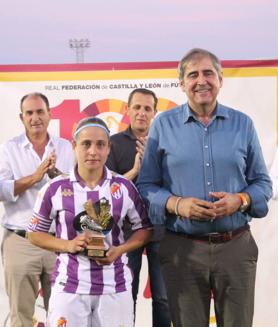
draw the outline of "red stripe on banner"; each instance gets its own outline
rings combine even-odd
[[[4,65],[0,65],[0,72],[35,72],[64,71],[93,71],[126,70],[158,69],[176,69],[178,65],[178,61],[164,61],[162,62],[133,62],[111,63],[100,63],[78,64],[36,64]],[[225,60],[221,61],[223,68],[264,67],[273,67],[278,66],[278,59],[271,59],[269,60]]]
[[[80,64],[44,64],[36,65],[38,64],[28,65],[0,65],[0,72],[37,72],[60,71],[105,71],[118,70],[116,71],[125,70],[131,70],[154,69],[171,69],[177,67],[178,62],[125,62],[121,63],[102,63]]]
[[[270,59],[268,60],[225,60],[221,61],[223,68],[234,68],[253,67],[277,67],[278,63],[278,59]]]

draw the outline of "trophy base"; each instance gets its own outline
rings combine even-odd
[[[97,259],[106,257],[106,254],[108,250],[106,247],[104,242],[105,236],[102,232],[99,232],[86,230],[86,233],[88,233],[89,238],[87,247],[83,253],[91,259]]]
[[[90,241],[85,250],[85,254],[90,258],[94,259],[95,258],[102,258],[106,257],[106,254],[108,250],[105,248],[104,241],[104,235],[102,234],[94,234]]]
[[[102,249],[87,248],[86,250],[85,248],[85,256],[86,254],[89,258],[94,259],[101,258],[105,258],[106,256],[106,254],[108,250]]]

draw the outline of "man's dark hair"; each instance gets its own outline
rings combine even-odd
[[[24,95],[20,101],[20,108],[22,112],[23,103],[25,100],[25,99],[30,97],[37,98],[41,98],[46,105],[48,111],[50,109],[49,102],[48,98],[43,94],[38,92],[33,92],[35,93],[32,93]]]
[[[218,74],[220,77],[222,74],[222,69],[220,61],[217,56],[207,50],[199,48],[193,48],[188,52],[184,55],[180,62],[178,67],[179,79],[181,81],[183,80],[187,64],[195,57],[208,57],[211,59],[212,63]]]
[[[154,99],[154,109],[156,110],[158,100],[156,94],[152,91],[148,89],[142,88],[138,88],[134,89],[129,95],[128,100],[128,106],[130,106],[132,101],[132,99],[134,95],[134,94],[139,93],[146,95],[151,95]]]

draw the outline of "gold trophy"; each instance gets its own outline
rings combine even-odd
[[[97,202],[93,203],[91,199],[87,201],[83,204],[85,210],[75,217],[74,228],[80,231],[83,231],[89,234],[90,239],[85,251],[85,254],[92,259],[97,258],[102,258],[106,256],[107,250],[104,243],[105,235],[112,229],[113,221],[111,216],[110,211],[111,206],[109,202],[106,198],[102,198]]]

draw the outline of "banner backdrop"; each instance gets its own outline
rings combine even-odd
[[[158,112],[169,110],[173,107],[186,101],[186,96],[180,89],[177,77],[177,62],[154,62],[148,63],[90,64],[68,65],[26,65],[0,66],[0,91],[1,121],[0,144],[23,131],[22,125],[19,117],[19,101],[23,95],[33,92],[43,92],[49,99],[51,107],[52,119],[49,129],[51,133],[70,139],[75,123],[80,119],[87,116],[98,116],[106,121],[113,134],[126,128],[129,122],[125,112],[128,95],[135,88],[142,87],[150,89],[156,93],[159,99],[158,104]],[[277,126],[278,60],[266,61],[224,61],[224,83],[218,99],[222,103],[237,109],[248,114],[253,120],[257,130],[268,168],[272,163],[276,149],[277,137]],[[278,247],[277,229],[278,225],[274,214],[277,209],[277,204],[273,200],[270,205],[270,212],[267,219],[253,219],[251,226],[254,235],[259,247],[259,257],[257,277],[254,327],[276,327],[278,323],[277,309],[278,305],[278,281],[275,277],[278,272],[278,260],[275,260]],[[144,257],[144,265],[141,276],[140,294],[137,307],[137,314],[136,327],[151,326],[151,303],[146,261]],[[8,304],[4,289],[2,266],[0,272],[0,327],[7,326],[8,316]],[[44,327],[44,314],[39,296],[34,325]],[[210,327],[216,326],[214,314],[212,307]],[[3,210],[1,206],[0,212],[2,216]],[[3,235],[0,231],[0,240]]]

